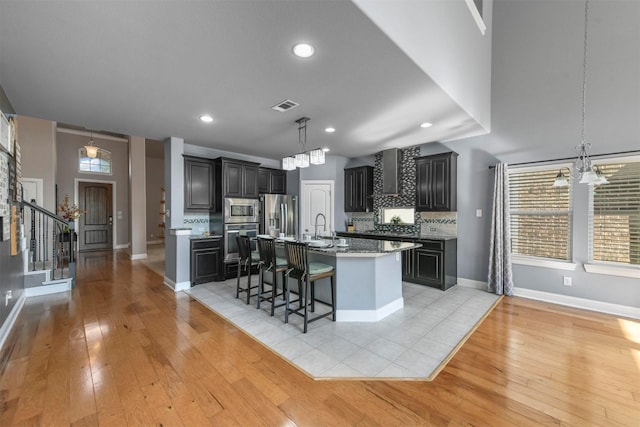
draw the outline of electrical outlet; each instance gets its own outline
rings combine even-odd
[[[8,306],[8,303],[11,298],[12,300],[12,290],[9,290],[5,292],[5,307]]]
[[[563,279],[563,285],[566,286],[572,286],[572,277],[564,276]]]

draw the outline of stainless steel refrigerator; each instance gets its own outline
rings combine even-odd
[[[298,238],[297,232],[298,222],[297,198],[295,196],[274,194],[265,194],[260,196],[261,205],[260,218],[260,233],[269,235],[277,238],[282,233],[288,237]]]

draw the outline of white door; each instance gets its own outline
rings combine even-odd
[[[319,235],[329,235],[335,230],[334,223],[334,181],[301,181],[300,214],[300,226],[301,234],[315,234],[316,227]]]
[[[35,199],[35,204],[41,207],[43,206],[43,179],[39,178],[28,178],[22,177],[21,182],[23,190],[23,200],[29,202]],[[37,241],[36,252],[36,261],[41,261],[45,256],[46,249],[44,246],[45,236],[40,235],[42,230],[40,229],[41,221],[36,219],[35,228],[35,237]],[[31,237],[31,210],[28,208],[24,208],[24,229],[27,246],[29,248]],[[33,254],[30,250],[29,257],[29,261],[33,260]]]

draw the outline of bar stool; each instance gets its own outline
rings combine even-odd
[[[307,333],[308,323],[331,315],[334,322],[336,318],[334,267],[323,263],[308,261],[308,248],[307,244],[299,242],[285,242],[285,250],[287,257],[288,268],[286,272],[286,277],[298,280],[299,299],[300,303],[297,309],[290,308],[290,286],[286,286],[285,311],[285,323],[288,323],[288,318],[289,314],[296,314],[302,316],[304,320],[303,333]],[[332,311],[309,318],[309,311],[315,312],[315,285],[316,281],[327,277],[330,278],[331,290],[331,304],[327,304],[320,301],[317,302],[330,306]]]
[[[249,304],[251,296],[254,296],[258,294],[251,294],[251,289],[257,289],[259,285],[251,286],[251,268],[258,265],[259,260],[259,256],[251,251],[251,246],[249,237],[245,235],[237,235],[236,238],[239,255],[237,260],[238,266],[236,292],[236,298],[239,298],[239,294],[242,292],[246,292],[246,304]],[[241,288],[240,283],[241,272],[243,267],[247,272],[247,284],[246,288]]]
[[[260,257],[259,268],[259,280],[257,304],[259,310],[262,301],[270,302],[271,306],[270,315],[274,316],[275,308],[285,305],[285,290],[287,285],[285,275],[287,268],[287,260],[276,256],[275,239],[263,237],[258,237],[258,252]],[[265,273],[271,273],[271,282],[265,282],[271,286],[271,290],[270,295],[264,296]],[[282,272],[282,277],[283,289],[280,295],[277,290],[277,274]],[[275,304],[277,296],[282,296],[283,302]]]

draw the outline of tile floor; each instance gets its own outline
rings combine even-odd
[[[269,315],[270,305],[263,303],[260,310],[255,308],[255,297],[248,306],[245,299],[235,299],[235,278],[222,282],[216,282],[196,286],[186,291],[193,297],[311,376],[317,379],[403,379],[432,380],[459,345],[493,307],[499,297],[481,290],[456,286],[444,292],[429,287],[403,282],[404,308],[376,323],[350,322],[332,322],[329,317],[311,323],[307,334],[302,333],[302,317],[290,315],[290,324],[284,324],[284,307],[277,308],[274,318]],[[320,310],[321,304],[316,304],[316,310]]]

